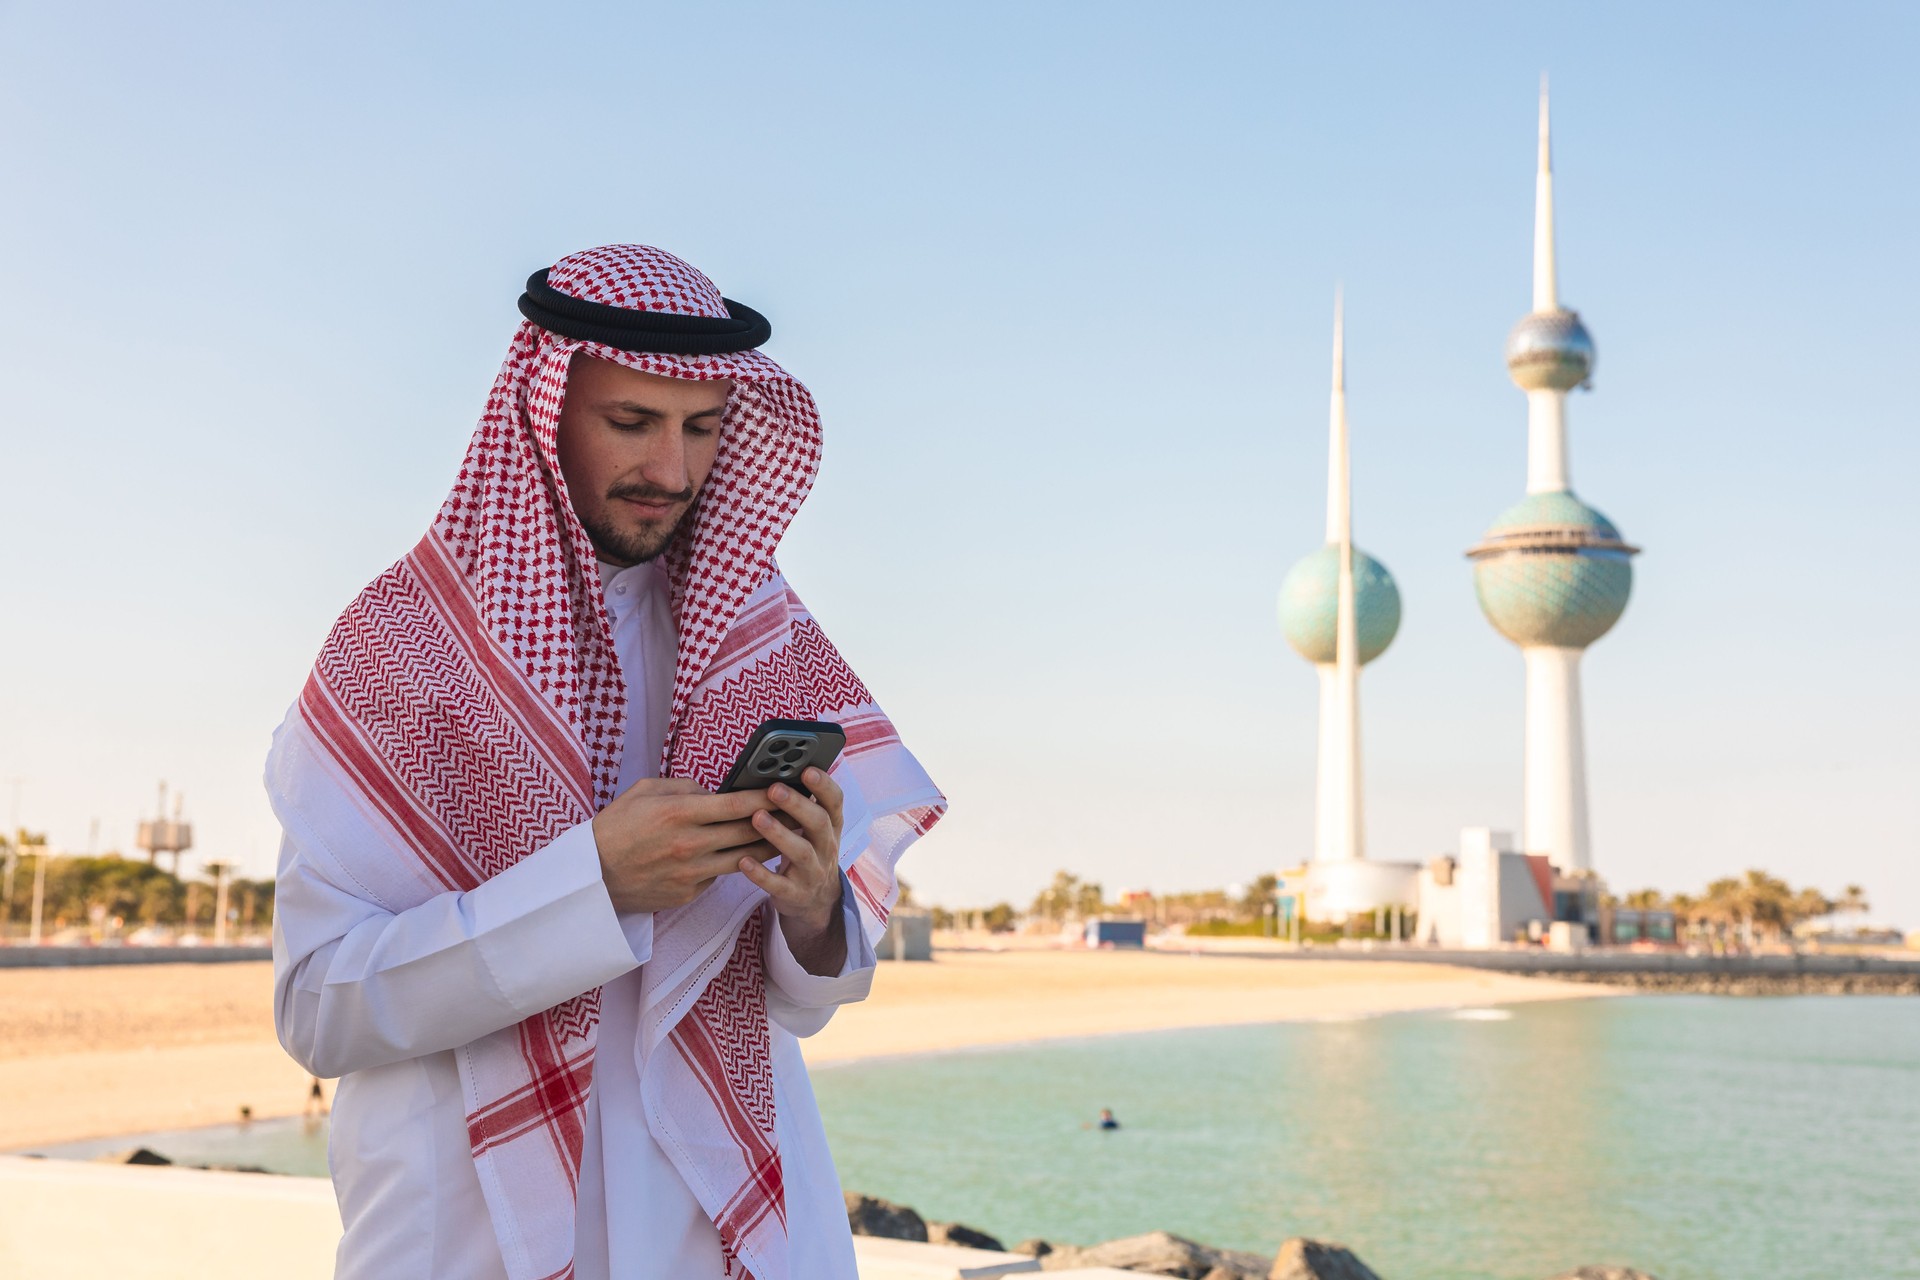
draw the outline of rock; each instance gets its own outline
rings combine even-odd
[[[161,1154],[144,1147],[136,1147],[95,1157],[94,1162],[133,1165],[144,1165],[165,1166],[174,1164],[172,1160]]]
[[[1017,1243],[1010,1248],[1009,1252],[1040,1258],[1054,1252],[1055,1246],[1045,1239],[1037,1238],[1030,1238]]]
[[[1106,1267],[1187,1280],[1259,1280],[1265,1268],[1265,1258],[1217,1250],[1166,1232],[1155,1232],[1082,1248],[1060,1246],[1041,1258],[1043,1271]]]
[[[1342,1244],[1295,1237],[1283,1243],[1268,1273],[1268,1280],[1380,1280],[1379,1276]]]
[[[1556,1276],[1552,1280],[1657,1280],[1651,1274],[1629,1266],[1607,1265],[1585,1265]]]
[[[980,1230],[958,1223],[931,1222],[926,1225],[928,1243],[941,1244],[1001,1252],[1005,1252],[1005,1248],[998,1239]]]
[[[845,1198],[851,1231],[853,1235],[926,1242],[929,1237],[926,1223],[914,1209],[877,1198],[846,1191]]]

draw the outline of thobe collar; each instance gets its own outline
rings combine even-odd
[[[638,600],[665,582],[664,574],[656,561],[646,561],[630,566],[623,567],[596,560],[604,590],[610,607]]]

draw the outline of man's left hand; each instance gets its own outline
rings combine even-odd
[[[751,819],[762,838],[783,856],[777,872],[748,857],[739,859],[742,874],[767,893],[778,915],[790,950],[808,972],[821,976],[836,975],[845,962],[846,942],[840,901],[842,884],[838,861],[843,815],[843,792],[825,771],[810,767],[801,777],[813,794],[811,799],[788,785],[776,784],[767,790],[770,799],[791,823],[764,809]]]

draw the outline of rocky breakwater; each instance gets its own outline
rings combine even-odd
[[[1793,995],[1920,995],[1920,957],[1843,954],[1813,952],[1715,955],[1672,952],[1628,952],[1604,950],[1572,953],[1501,951],[1453,955],[1450,962],[1507,972],[1655,992],[1750,996]]]
[[[874,1197],[849,1192],[845,1196],[853,1234],[962,1246],[1027,1255],[1034,1260],[1033,1271],[1063,1271],[1087,1268],[1108,1268],[1183,1280],[1383,1280],[1344,1244],[1303,1238],[1287,1239],[1272,1259],[1257,1253],[1211,1247],[1170,1233],[1158,1231],[1087,1246],[1060,1244],[1041,1239],[1024,1240],[1008,1248],[992,1235],[962,1224],[927,1220],[911,1208]],[[1552,1280],[1656,1280],[1653,1276],[1627,1266],[1587,1266],[1555,1276]]]

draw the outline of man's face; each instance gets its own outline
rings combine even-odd
[[[720,442],[723,414],[731,384],[725,381],[690,381],[651,375],[584,354],[573,358],[558,428],[558,460],[573,506],[602,560],[624,567],[654,558],[663,550],[708,477]]]

